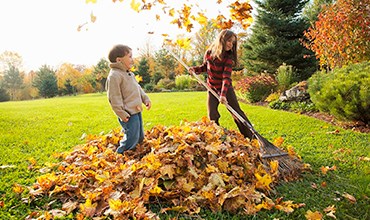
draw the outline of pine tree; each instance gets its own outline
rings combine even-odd
[[[142,57],[139,62],[138,69],[139,70],[135,71],[135,74],[138,74],[142,79],[143,80],[138,83],[142,86],[144,86],[146,84],[150,83],[150,81],[149,64],[148,59],[146,57]]]
[[[266,72],[274,75],[281,64],[292,65],[295,70],[297,81],[309,78],[317,70],[317,62],[313,52],[308,50],[301,44],[301,39],[304,31],[308,28],[309,24],[301,15],[302,10],[308,0],[262,0],[256,2],[258,6],[257,9],[257,15],[255,20],[255,24],[251,27],[252,33],[251,35],[242,46],[244,50],[241,59],[247,69],[252,72],[259,73]]]
[[[47,98],[55,97],[58,93],[57,78],[54,70],[53,70],[49,67],[47,65],[43,65],[36,73],[36,77],[33,81],[33,86],[37,88],[39,92],[40,96]]]

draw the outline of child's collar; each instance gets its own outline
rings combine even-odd
[[[116,68],[121,70],[125,72],[129,72],[129,70],[124,67],[122,63],[118,62],[114,62],[116,63],[112,63],[108,66],[110,66],[110,68]]]

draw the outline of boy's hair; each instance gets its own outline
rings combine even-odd
[[[108,57],[108,58],[111,63],[115,63],[117,58],[119,57],[123,57],[128,54],[131,50],[131,48],[125,45],[119,44],[116,45],[115,44],[109,52]]]
[[[234,63],[234,65],[236,65],[238,61],[237,56],[237,35],[233,32],[229,30],[225,29],[227,30],[222,30],[218,35],[217,37],[210,46],[209,49],[211,51],[211,55],[213,58],[217,58],[221,60],[223,55],[224,55],[226,42],[232,37],[234,36],[236,40],[234,44],[233,43],[233,47],[231,50],[231,58],[233,59]]]

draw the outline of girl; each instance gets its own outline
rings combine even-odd
[[[238,61],[237,54],[237,35],[233,32],[229,30],[222,30],[205,53],[203,63],[198,66],[190,67],[189,70],[197,74],[204,72],[207,72],[207,84],[219,94],[220,98],[218,99],[208,91],[208,117],[218,125],[220,116],[218,109],[219,103],[225,104],[227,103],[241,116],[250,124],[251,124],[240,107],[232,85],[231,75],[233,66],[237,65]],[[249,129],[232,114],[235,122],[241,134],[250,139],[252,139],[253,134]]]

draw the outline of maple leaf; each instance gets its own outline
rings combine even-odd
[[[208,19],[204,14],[199,12],[198,14],[199,16],[194,19],[201,25],[203,25],[207,24]]]
[[[322,220],[323,218],[322,214],[318,211],[313,212],[310,210],[308,210],[305,215],[306,219],[309,220]]]
[[[139,12],[140,11],[139,6],[140,8],[140,2],[136,2],[135,0],[131,0],[130,6],[134,11]]]
[[[190,49],[191,48],[190,43],[191,43],[191,39],[190,38],[186,38],[184,39],[177,39],[176,42],[177,45],[186,50]]]
[[[262,176],[258,173],[256,173],[254,174],[257,179],[256,186],[258,188],[266,190],[271,190],[270,185],[273,181],[271,176],[268,174],[267,173]]]

